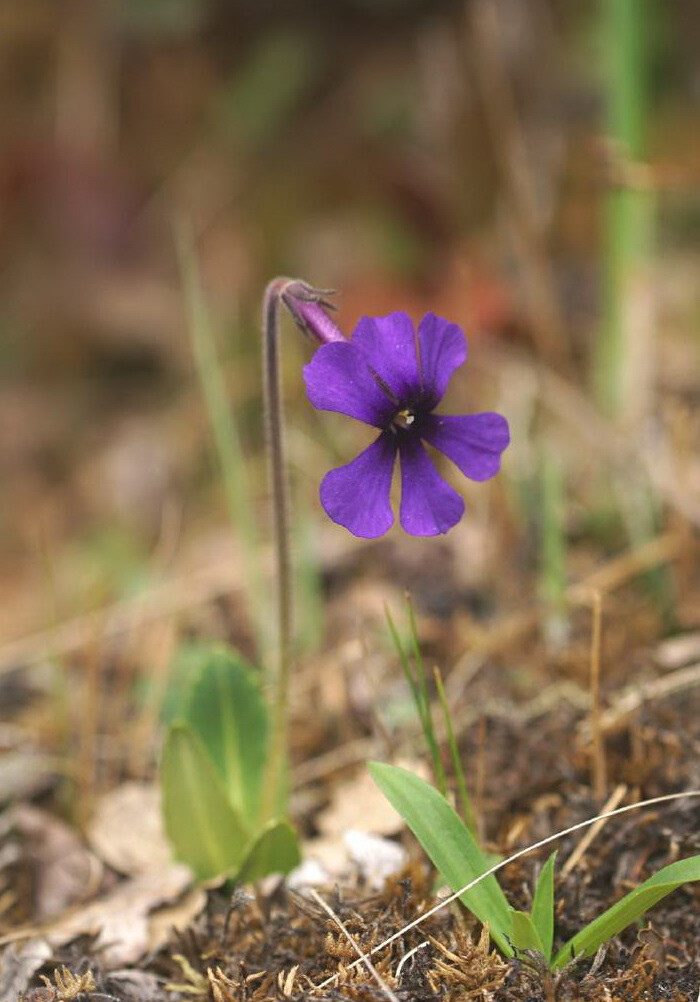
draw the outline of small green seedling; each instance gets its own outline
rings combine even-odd
[[[459,897],[462,902],[488,928],[493,941],[505,956],[510,957],[526,949],[541,953],[551,970],[560,970],[573,960],[593,956],[600,946],[640,918],[660,900],[684,884],[700,880],[700,855],[677,861],[663,868],[604,912],[563,944],[553,956],[554,930],[554,871],[555,853],[543,868],[536,886],[531,912],[525,913],[511,908],[494,874],[490,874]],[[373,778],[392,805],[403,818],[449,886],[456,892],[489,870],[492,863],[479,847],[471,833],[444,797],[428,783],[405,769],[373,761],[368,767]]]
[[[549,965],[551,959],[554,935],[554,864],[556,856],[556,851],[548,859],[541,872],[535,888],[532,907],[529,913],[511,909],[512,923],[512,944],[517,952],[532,950],[542,955]]]
[[[289,872],[300,860],[297,834],[283,816],[284,806],[279,803],[277,816],[264,816],[261,808],[263,779],[269,748],[269,721],[257,674],[238,653],[224,646],[192,647],[193,681],[175,720],[169,727],[161,762],[161,779],[165,828],[177,858],[191,867],[197,878],[205,880],[223,876],[240,881],[256,879],[272,872]]]

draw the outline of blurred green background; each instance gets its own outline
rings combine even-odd
[[[428,307],[464,325],[474,350],[542,363],[597,399],[600,409],[636,427],[654,413],[654,391],[669,372],[691,403],[697,391],[700,231],[700,66],[697,59],[700,7],[690,0],[331,0],[4,0],[0,6],[0,456],[0,632],[7,639],[131,594],[176,565],[201,566],[220,554],[226,504],[193,354],[174,235],[183,224],[190,233],[229,401],[245,453],[255,521],[265,516],[257,312],[265,282],[279,272],[339,290],[340,323],[349,331],[360,315],[405,308],[417,319]],[[357,451],[358,429],[317,420],[304,403],[300,367],[310,351],[289,327],[286,356],[291,446],[304,555],[322,518],[315,501],[317,482],[328,465]]]

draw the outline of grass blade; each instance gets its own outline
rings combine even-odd
[[[551,854],[543,867],[536,885],[531,912],[531,916],[542,944],[542,951],[548,963],[551,959],[554,931],[554,868],[557,852]]]
[[[432,762],[436,783],[443,796],[447,796],[447,783],[434,730],[427,687],[425,680],[425,672],[419,647],[414,619],[410,604],[411,616],[410,621],[413,647],[416,664],[416,673],[412,670],[410,662],[402,643],[389,610],[385,607],[385,614],[389,630],[405,677],[409,685]]]
[[[406,594],[406,599],[408,611],[409,627],[410,636],[416,670],[416,678],[424,709],[424,726],[425,734],[431,753],[438,788],[443,796],[447,796],[447,782],[434,727],[430,704],[430,696],[427,683],[427,676],[420,646],[414,608],[410,595]]]
[[[468,792],[452,722],[440,671],[436,666],[434,670],[434,678],[439,701],[442,709],[447,735],[449,748],[458,789],[459,798],[463,819],[475,838],[478,838],[478,828],[475,813]]]
[[[371,776],[392,805],[405,821],[433,863],[453,890],[457,890],[487,870],[488,863],[471,833],[443,796],[431,785],[405,769],[372,761],[368,766]],[[513,956],[511,910],[496,878],[490,875],[477,886],[459,897],[465,905],[483,924],[488,925],[491,937],[505,956]]]
[[[574,958],[592,956],[600,946],[641,917],[660,900],[684,884],[700,880],[700,854],[666,866],[599,916],[567,942],[558,953],[553,963],[555,969],[561,968]]]

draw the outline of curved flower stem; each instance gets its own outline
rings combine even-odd
[[[277,655],[275,668],[270,741],[262,799],[261,818],[262,822],[279,813],[285,798],[286,782],[289,682],[292,645],[292,625],[293,617],[290,542],[289,495],[284,437],[279,338],[279,307],[284,304],[301,330],[321,344],[344,340],[344,336],[326,311],[334,309],[327,297],[331,293],[316,289],[302,280],[280,277],[271,281],[266,288],[263,301],[263,366],[266,439],[272,500],[272,515],[276,578]]]
[[[276,579],[277,644],[270,742],[265,780],[262,795],[262,822],[274,815],[282,797],[285,771],[288,722],[288,703],[292,634],[292,597],[289,525],[289,492],[286,469],[279,345],[279,308],[283,292],[291,279],[278,277],[267,285],[263,301],[263,364],[265,425],[269,472],[272,498],[272,517]]]

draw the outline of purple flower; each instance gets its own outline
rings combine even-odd
[[[449,457],[467,477],[481,482],[494,476],[500,468],[500,455],[509,443],[508,423],[501,415],[491,412],[460,416],[442,416],[432,413],[444,395],[452,373],[467,359],[467,343],[461,328],[429,312],[416,330],[405,312],[394,312],[384,317],[361,319],[350,340],[338,340],[321,346],[303,372],[308,396],[315,408],[343,413],[382,430],[374,442],[350,463],[327,473],[320,486],[320,501],[331,519],[359,537],[375,538],[386,532],[394,522],[389,496],[397,453],[400,458],[402,491],[399,520],[407,533],[427,537],[446,532],[460,520],[465,504],[457,492],[439,475],[422,444],[424,440]]]

